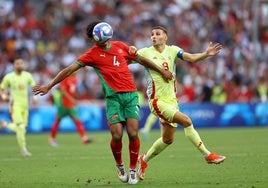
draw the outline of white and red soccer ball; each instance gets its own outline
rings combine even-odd
[[[99,23],[94,27],[93,32],[93,38],[97,41],[101,43],[103,43],[107,41],[112,38],[113,34],[113,30],[111,26],[107,23],[106,22],[102,22],[100,23]]]

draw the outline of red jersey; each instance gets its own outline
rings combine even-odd
[[[122,42],[118,41],[110,41],[110,47],[106,49],[101,48],[95,45],[77,59],[77,63],[83,66],[90,66],[94,68],[96,72],[100,79],[103,89],[105,96],[107,97],[119,92],[133,92],[137,90],[131,73],[128,67],[127,60],[134,60],[136,57],[136,55],[129,55],[129,46]]]
[[[77,83],[77,77],[75,76],[70,76],[68,77],[61,82],[60,83],[60,87],[59,85],[60,89],[66,90],[64,91],[73,98],[75,98]],[[62,95],[62,105],[66,108],[72,108],[76,105],[71,101],[69,99],[69,98],[64,95]]]

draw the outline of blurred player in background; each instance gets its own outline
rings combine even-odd
[[[131,184],[135,184],[138,182],[136,174],[136,168],[140,145],[140,141],[138,136],[139,114],[138,96],[137,89],[134,83],[131,72],[128,67],[128,61],[135,60],[141,64],[156,71],[162,79],[169,80],[173,77],[171,73],[161,68],[150,61],[135,53],[134,47],[130,47],[124,43],[119,41],[113,41],[107,40],[103,42],[99,42],[94,38],[93,34],[100,24],[99,22],[93,22],[87,26],[87,37],[96,44],[77,59],[77,61],[58,73],[54,79],[45,86],[37,86],[32,89],[36,96],[37,94],[45,95],[54,86],[81,68],[86,66],[90,66],[94,68],[100,79],[105,97],[106,103],[106,114],[112,138],[110,142],[110,146],[115,160],[119,179],[123,182]],[[122,157],[122,145],[123,127],[126,126],[126,130],[129,138],[129,155],[130,159],[129,166],[129,177],[125,169]],[[106,25],[105,29],[110,28],[109,24]]]
[[[10,111],[12,122],[8,123],[2,119],[0,122],[0,127],[4,127],[14,132],[15,132],[21,155],[27,157],[32,155],[28,150],[26,146],[26,130],[28,122],[28,115],[29,105],[28,92],[29,86],[33,87],[35,84],[35,82],[31,74],[31,73],[24,71],[24,62],[22,58],[19,57],[14,59],[14,71],[7,74],[3,79],[0,86],[0,90],[1,98],[5,101],[10,101]],[[33,97],[33,104],[37,103],[36,97]],[[7,94],[10,93],[10,95]]]
[[[52,98],[53,96],[53,101],[57,108],[57,114],[56,119],[53,125],[52,126],[50,134],[50,138],[48,139],[48,143],[52,146],[58,146],[58,144],[55,140],[59,127],[59,125],[61,121],[64,117],[68,116],[72,119],[81,138],[82,143],[87,144],[91,142],[92,140],[87,137],[86,132],[83,125],[78,116],[78,113],[76,109],[76,101],[75,97],[77,84],[77,77],[74,72],[73,74],[65,79],[60,83],[59,88],[53,93]]]
[[[146,75],[147,83],[149,83],[147,90],[147,94],[149,99],[149,106],[152,112],[159,117],[162,127],[162,137],[156,140],[148,151],[144,154],[139,156],[138,175],[142,181],[145,177],[145,170],[149,161],[160,153],[173,142],[177,126],[179,124],[183,127],[187,138],[194,144],[202,154],[207,162],[208,163],[220,163],[224,161],[226,157],[218,155],[209,151],[205,146],[196,130],[195,130],[191,119],[185,114],[179,111],[177,97],[176,99],[175,79],[167,83],[162,81],[159,76],[149,69],[146,69]],[[211,42],[205,52],[192,54],[185,52],[180,48],[176,46],[170,46],[166,44],[168,38],[167,31],[164,27],[159,26],[152,28],[151,37],[152,47],[144,48],[138,51],[139,54],[154,61],[158,65],[170,71],[175,75],[175,63],[178,57],[179,58],[187,62],[197,62],[211,56],[218,54],[222,47],[220,44],[212,44]]]
[[[150,113],[147,118],[145,122],[144,127],[140,129],[140,133],[143,139],[143,140],[148,141],[149,139],[149,134],[152,128],[159,118],[155,114],[151,113]]]

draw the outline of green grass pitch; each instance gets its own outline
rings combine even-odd
[[[227,156],[226,161],[219,165],[210,165],[205,162],[198,151],[184,136],[183,130],[177,129],[175,142],[157,157],[150,161],[145,180],[139,182],[135,187],[151,188],[160,187],[173,188],[177,187],[186,188],[267,188],[268,186],[268,127],[258,128],[211,129],[197,129],[207,147],[211,150]],[[0,134],[0,188],[10,187],[27,188],[41,188],[103,187],[126,187],[131,185],[121,183],[117,177],[114,161],[109,146],[110,136],[109,132],[87,132],[94,140],[93,144],[86,145],[81,144],[77,133],[59,133],[57,140],[61,145],[56,148],[50,147],[47,143],[48,133],[42,134],[27,134],[28,148],[32,152],[33,156],[29,158],[24,158],[19,155],[15,135],[8,135]],[[150,141],[141,141],[141,153],[145,152],[151,145],[154,140],[160,135],[160,131],[156,130],[150,134]],[[124,132],[124,146],[123,155],[126,166],[128,164],[128,144],[126,132]]]

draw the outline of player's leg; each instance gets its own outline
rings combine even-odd
[[[70,108],[72,109],[68,109],[68,113],[70,117],[73,121],[79,134],[81,138],[81,140],[83,144],[87,144],[93,141],[92,140],[91,138],[90,140],[86,134],[86,132],[84,126],[80,120],[78,116],[78,114],[75,108]]]
[[[122,141],[123,131],[123,126],[121,123],[117,123],[115,124],[109,125],[110,129],[110,132],[112,136],[112,138],[110,142],[110,146],[116,165],[119,179],[123,182],[126,183],[128,180],[128,176],[126,172],[122,157],[122,149],[123,145]]]
[[[139,181],[137,181],[136,172],[136,167],[139,153],[140,147],[140,140],[138,136],[138,120],[133,118],[129,118],[128,120],[127,118],[127,127],[126,127],[129,139],[129,154],[130,160],[129,169],[130,171],[129,184],[135,184]]]
[[[145,170],[147,166],[147,162],[156,156],[160,153],[168,146],[172,143],[174,139],[174,135],[176,130],[177,124],[170,123],[175,113],[177,112],[178,108],[175,102],[175,104],[174,105],[174,101],[170,101],[152,100],[150,101],[149,102],[149,106],[152,112],[162,119],[160,119],[162,126],[162,137],[158,138],[144,155],[140,155],[138,161],[138,175],[142,181],[145,177]]]
[[[65,116],[64,115],[63,113],[58,111],[54,122],[51,128],[50,133],[50,137],[48,139],[48,144],[54,147],[57,147],[59,145],[56,141],[56,137],[58,132],[60,121],[61,123],[61,119]]]
[[[225,156],[221,156],[214,153],[211,153],[205,146],[198,133],[194,128],[193,124],[191,120],[187,115],[180,112],[176,112],[175,116],[174,114],[173,122],[177,123],[183,126],[186,137],[193,143],[204,156],[207,162],[210,163],[216,163],[216,164],[220,163],[224,161],[226,157]]]
[[[153,126],[156,122],[158,119],[158,117],[152,113],[150,113],[146,120],[146,121],[143,128],[140,131],[141,134],[143,139],[146,140],[150,139],[149,138],[149,133],[151,130]]]
[[[28,109],[19,107],[16,107],[12,112],[12,116],[13,122],[17,125],[16,136],[17,140],[20,150],[21,155],[27,157],[33,155],[28,151],[27,147],[26,138],[26,129],[28,121]]]
[[[125,183],[128,182],[128,174],[126,173],[124,163],[122,157],[122,146],[123,146],[122,142],[123,130],[123,126],[121,122],[123,122],[120,105],[116,94],[114,97],[110,97],[106,99],[106,116],[107,118],[110,131],[112,137],[110,142],[110,146],[113,156],[115,160],[117,170],[117,174],[120,180],[121,181]]]
[[[158,155],[163,151],[171,144],[173,143],[174,137],[176,131],[176,127],[171,126],[171,124],[167,122],[163,122],[162,125],[162,137],[158,138],[149,149],[146,153],[147,154],[140,155],[138,161],[139,165],[138,172],[139,177],[142,181],[145,177],[145,171],[150,160]]]
[[[131,184],[137,184],[138,180],[137,181],[136,169],[137,163],[140,147],[140,140],[138,136],[139,120],[140,118],[139,113],[138,98],[138,94],[135,92],[131,92],[129,93],[125,93],[121,95],[120,94],[120,99],[123,104],[124,104],[123,113],[124,117],[126,120],[126,130],[128,135],[129,141],[129,155],[130,159],[129,168],[129,179],[128,183]]]

